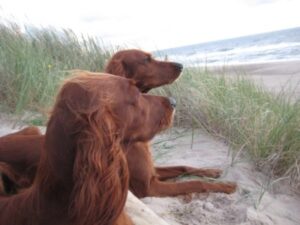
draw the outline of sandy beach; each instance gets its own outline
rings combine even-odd
[[[208,67],[208,71],[219,74],[223,74],[227,75],[238,76],[242,75],[255,81],[258,85],[262,85],[267,88],[267,89],[276,93],[284,92],[298,97],[300,96],[300,60],[296,60],[294,61],[290,61],[272,62],[252,64],[231,65],[217,66]]]
[[[198,225],[202,224],[219,225],[300,225],[300,196],[293,192],[285,182],[271,178],[256,170],[255,166],[244,152],[235,153],[223,142],[208,135],[200,130],[186,130],[173,128],[165,133],[158,136],[152,141],[153,151],[153,157],[156,165],[164,166],[171,165],[185,165],[199,167],[219,168],[224,171],[222,177],[215,181],[232,181],[238,183],[238,189],[236,193],[230,195],[219,193],[192,194],[187,196],[169,197],[162,198],[154,197],[148,197],[140,200],[156,214],[144,213],[144,209],[130,196],[127,205],[127,210],[131,216],[135,217],[134,221],[136,225],[158,224],[155,214],[164,220],[159,224],[182,225]],[[300,61],[290,61],[292,62],[269,63],[208,68],[210,71],[234,76],[244,74],[259,84],[276,93],[280,92],[284,87],[288,91],[294,90],[300,97],[300,88],[298,84],[300,80]],[[0,136],[21,128],[19,124],[14,124],[10,117],[0,114]],[[202,179],[194,177],[177,178],[178,182],[187,179]]]

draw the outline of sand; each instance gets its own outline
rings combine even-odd
[[[172,128],[167,132],[156,137],[153,141],[153,156],[156,164],[161,166],[174,165],[185,165],[199,167],[221,168],[224,172],[222,177],[216,180],[227,181],[235,181],[238,185],[238,191],[233,194],[211,193],[193,194],[185,196],[159,198],[154,196],[141,199],[142,203],[130,194],[126,205],[126,209],[137,225],[196,225],[200,224],[221,225],[300,225],[300,197],[290,189],[284,180],[276,180],[256,170],[255,166],[244,152],[234,155],[227,145],[221,141],[213,138],[199,130],[194,131]],[[226,68],[209,68],[215,72],[223,71],[231,75],[242,72],[259,84],[276,93],[280,92],[282,88],[292,84],[294,88],[293,92],[300,93],[298,86],[300,79],[300,64],[298,60],[293,62],[271,63],[233,66]],[[12,127],[12,122],[9,117],[0,114],[0,136],[19,129],[19,125]],[[177,183],[186,179],[202,179],[193,177],[191,178],[178,178]],[[290,87],[287,91],[291,91]]]
[[[247,64],[222,66],[208,67],[208,70],[214,73],[234,76],[239,75],[243,75],[250,79],[254,80],[258,84],[275,93],[285,92],[285,93],[294,95],[294,97],[299,98],[300,96],[300,59],[295,61],[289,61],[275,62],[252,64]]]
[[[145,198],[141,200],[161,217],[169,223],[174,225],[181,224],[187,225],[208,224],[215,225],[219,224],[226,225],[231,225],[235,224],[244,225],[293,225],[300,224],[300,198],[294,193],[283,183],[278,183],[256,170],[254,166],[248,158],[242,152],[239,157],[231,155],[231,151],[226,144],[207,135],[198,130],[193,132],[189,131],[177,130],[174,129],[172,132],[158,137],[153,141],[154,145],[153,154],[157,165],[186,165],[198,167],[220,168],[224,171],[223,176],[217,180],[238,182],[238,189],[236,193],[229,195],[221,193],[197,194],[193,194],[189,196],[185,196],[162,198]],[[159,144],[155,144],[162,140],[165,140]],[[273,181],[275,185],[270,185]]]

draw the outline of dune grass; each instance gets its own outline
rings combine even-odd
[[[206,71],[195,68],[184,70],[180,79],[172,85],[156,89],[152,92],[158,94],[175,97],[178,103],[175,119],[175,126],[201,128],[227,142],[231,147],[250,154],[258,167],[275,176],[288,177],[295,187],[300,191],[300,102],[291,101],[289,97],[282,94],[274,95],[255,85],[250,81],[241,76],[234,78],[213,75]],[[27,27],[27,32],[20,32],[20,28],[12,23],[0,25],[0,110],[15,113],[24,113],[24,111],[42,111],[51,106],[60,81],[67,75],[69,70],[80,69],[95,71],[103,71],[105,61],[113,52],[100,46],[102,41],[88,37],[78,37],[71,30],[39,29],[32,27]],[[42,123],[41,119],[37,118],[35,122]]]
[[[178,82],[171,86],[158,89],[156,92],[163,95],[171,95],[178,99],[177,117],[175,119],[176,124],[180,126],[200,127],[217,137],[221,138],[229,144],[233,149],[249,153],[252,158],[258,167],[272,176],[277,177],[287,177],[298,191],[300,190],[300,102],[284,94],[284,92],[277,94],[271,93],[253,83],[253,81],[247,79],[243,76],[231,78],[225,75],[213,75],[206,71],[195,68],[193,69],[186,69]]]
[[[103,69],[105,60],[109,57],[109,51],[103,49],[99,40],[88,37],[78,37],[72,30],[57,30],[53,28],[44,28],[26,27],[26,32],[21,32],[21,27],[13,23],[0,24],[0,99],[2,107],[11,112],[20,113],[25,109],[30,110],[39,110],[43,107],[50,105],[55,94],[59,81],[66,76],[69,70],[79,68],[94,71],[100,71]]]

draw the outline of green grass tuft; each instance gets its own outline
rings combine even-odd
[[[68,70],[77,69],[96,71],[103,71],[105,60],[110,56],[110,52],[102,48],[99,40],[88,37],[78,37],[72,30],[58,30],[51,28],[44,28],[26,27],[26,32],[20,32],[21,28],[17,25],[13,23],[7,24],[0,24],[0,100],[2,104],[6,106],[6,110],[16,113],[21,113],[24,109],[37,111],[51,104],[59,83],[68,74]]]

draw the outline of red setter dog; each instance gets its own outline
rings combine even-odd
[[[123,50],[125,51],[120,51],[113,55],[113,56],[106,67],[105,72],[116,75],[121,76],[135,80],[137,86],[141,92],[147,92],[153,88],[172,83],[178,78],[183,68],[182,64],[176,63],[174,62],[158,61],[152,58],[151,54],[138,50]]]
[[[165,167],[154,167],[148,142],[134,142],[132,141],[125,146],[126,154],[130,172],[130,189],[137,197],[154,196],[169,196],[189,193],[194,192],[204,192],[209,191],[230,193],[235,191],[236,185],[232,183],[222,183],[216,184],[197,181],[192,181],[180,183],[175,183],[165,182],[166,179],[172,178],[184,174],[188,174],[200,176],[217,177],[221,175],[221,170],[215,169],[202,169],[183,166]],[[39,131],[34,128],[25,128],[21,133],[13,134],[0,138],[0,161],[8,163],[11,166],[6,166],[3,170],[6,192],[13,192],[11,184],[17,184],[17,187],[25,187],[30,184],[33,179],[35,170],[39,157],[39,150],[43,143],[43,136],[40,135]],[[139,89],[144,92],[149,90],[154,87],[173,82],[179,75],[182,69],[181,64],[157,61],[151,58],[150,54],[137,50],[128,50],[116,53],[112,58],[108,64],[106,70],[118,75],[128,77],[134,79]],[[152,73],[152,70],[158,71],[157,74]],[[144,84],[142,78],[146,76]],[[29,148],[27,148],[26,142],[28,142]],[[22,132],[26,133],[23,136]]]
[[[31,187],[18,194],[7,197],[0,197],[0,224],[7,225],[89,225],[132,225],[131,221],[125,214],[123,210],[127,194],[129,176],[127,163],[123,148],[130,142],[143,142],[148,141],[157,133],[167,128],[171,125],[173,110],[173,106],[168,98],[142,94],[131,80],[105,74],[101,75],[89,73],[74,77],[65,83],[59,93],[51,116],[48,123],[45,138],[35,179]]]

